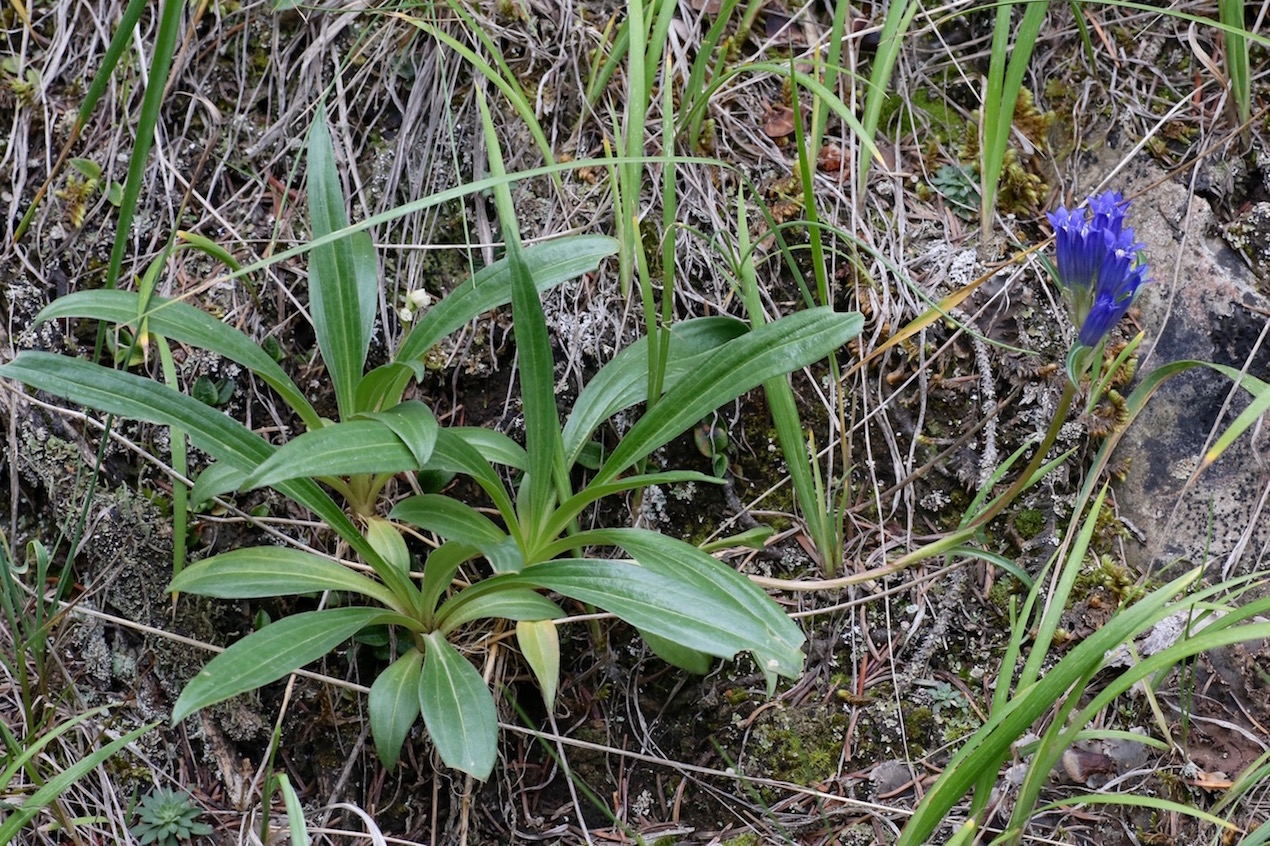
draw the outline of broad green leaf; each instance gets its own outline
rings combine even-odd
[[[587,506],[605,497],[654,485],[672,485],[688,482],[714,485],[723,484],[723,479],[696,471],[667,471],[623,477],[611,482],[588,485],[559,506],[552,515],[546,532],[554,537],[564,531],[572,520],[580,515]]]
[[[535,621],[523,620],[517,623],[516,630],[517,638],[522,654],[533,672],[539,684],[545,704],[549,712],[554,710],[554,701],[560,673],[560,650],[558,633],[555,624],[550,620]]]
[[[497,747],[497,716],[491,692],[473,666],[454,649],[438,632],[425,635],[426,651],[418,689],[420,708],[426,726],[443,763],[484,781],[491,774],[496,759]]]
[[[448,431],[465,443],[479,451],[487,463],[499,464],[521,470],[528,470],[528,459],[525,449],[507,436],[497,431],[480,427],[461,426],[457,427],[446,427]]]
[[[395,433],[413,454],[420,467],[426,464],[435,445],[439,425],[430,408],[419,400],[408,400],[384,411],[364,413],[358,416],[367,419],[372,419],[382,423]]]
[[[761,665],[765,671],[793,676],[801,670],[801,659],[796,666],[772,656],[767,627],[749,615],[737,616],[733,604],[721,602],[718,592],[659,573],[630,561],[621,560],[559,559],[528,566],[521,574],[494,577],[485,583],[504,579],[522,584],[532,584],[608,610],[638,628],[693,650],[723,658],[730,658],[742,649],[768,656]]]
[[[367,232],[354,232],[334,241],[313,247],[309,265],[309,305],[320,350],[335,390],[341,417],[347,420],[356,410],[356,389],[362,377],[378,300],[378,269],[372,240]],[[348,227],[348,218],[324,109],[320,109],[309,132],[307,160],[307,193],[312,235],[317,239]]]
[[[269,459],[261,463],[243,482],[243,489],[273,486],[290,479],[381,473],[394,473],[421,469],[422,465],[416,460],[414,453],[393,430],[379,420],[354,418],[302,434],[278,448]]]
[[[590,380],[580,393],[569,414],[563,433],[566,461],[569,466],[573,465],[590,437],[603,422],[618,412],[646,400],[648,372],[648,345],[642,341],[625,347]],[[670,342],[663,388],[669,391],[685,375],[695,370],[715,348],[746,333],[749,329],[745,323],[732,317],[714,316],[679,321],[669,328]]]
[[[428,465],[428,469],[465,474],[473,478],[493,501],[500,514],[508,525],[508,532],[519,539],[520,529],[516,519],[515,509],[501,479],[480,450],[470,444],[460,435],[447,428],[442,428],[439,432],[433,454]]]
[[[762,326],[719,347],[697,368],[683,377],[622,439],[595,478],[595,482],[607,482],[693,425],[712,411],[775,376],[807,366],[825,358],[858,334],[863,324],[863,317],[857,313],[839,314],[826,306],[800,311]]]
[[[188,593],[226,599],[240,599],[295,595],[333,590],[360,594],[406,614],[406,609],[385,586],[330,560],[306,551],[287,547],[258,546],[235,550],[207,558],[189,565],[173,579],[168,592]]]
[[[214,497],[238,490],[249,473],[224,461],[219,461],[210,465],[199,474],[190,495],[190,502],[196,507],[209,501]]]
[[[651,650],[659,657],[671,665],[698,675],[704,675],[708,673],[713,665],[714,658],[707,654],[684,647],[675,642],[641,629],[640,634]]]
[[[728,566],[693,546],[656,532],[639,529],[600,530],[606,541],[621,547],[642,566],[683,583],[689,583],[708,596],[716,607],[738,619],[748,617],[763,627],[765,645],[759,653],[764,660],[760,662],[764,667],[791,678],[801,672],[804,658],[801,648],[806,638],[802,630],[760,587]]]
[[[371,370],[359,383],[356,396],[356,408],[361,412],[375,411],[396,406],[400,401],[402,393],[414,374],[414,369],[397,362],[388,362]]]
[[[490,561],[496,572],[518,572],[525,564],[515,543],[507,543],[511,538],[490,519],[472,507],[450,497],[437,494],[423,494],[410,497],[398,503],[389,514],[390,518],[407,522],[445,538],[475,547]]]
[[[512,587],[489,592],[468,600],[469,589],[461,592],[441,606],[437,615],[439,630],[444,634],[449,634],[468,622],[479,619],[503,619],[517,621],[532,621],[556,619],[566,615],[557,604],[531,589],[522,587]]]
[[[419,683],[422,670],[423,654],[417,649],[411,648],[377,676],[372,684],[368,698],[368,708],[373,736],[379,758],[387,770],[395,768],[404,741],[420,712]]]
[[[172,721],[174,726],[200,709],[275,681],[320,658],[365,627],[380,624],[413,625],[413,620],[376,608],[350,607],[300,613],[283,618],[239,640],[209,662],[184,688],[173,708]]]
[[[276,362],[245,334],[182,301],[150,296],[148,307],[138,315],[142,302],[136,292],[115,290],[75,291],[57,299],[37,315],[37,321],[79,317],[106,321],[116,325],[137,325],[139,317],[148,323],[150,331],[174,341],[208,350],[248,368],[277,392],[282,399],[313,429],[319,424],[320,418],[305,396]]]
[[[422,378],[426,370],[420,361],[431,347],[478,316],[510,302],[512,287],[509,260],[504,258],[486,267],[458,286],[416,320],[413,329],[397,351],[395,361],[413,365],[418,378]],[[568,280],[594,270],[602,260],[616,252],[618,242],[609,236],[582,235],[563,238],[523,249],[523,260],[539,292],[546,291]]]

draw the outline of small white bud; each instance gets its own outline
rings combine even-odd
[[[404,323],[408,323],[412,322],[414,315],[414,311],[408,307],[404,307],[399,310],[398,314],[400,319]]]

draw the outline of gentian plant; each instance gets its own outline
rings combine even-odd
[[[1090,198],[1084,211],[1072,212],[1061,206],[1047,216],[1054,228],[1058,280],[1069,296],[1079,341],[1069,358],[1069,372],[1076,383],[1090,365],[1093,354],[1102,345],[1111,329],[1124,317],[1140,288],[1148,281],[1148,266],[1140,255],[1144,245],[1134,241],[1134,229],[1124,225],[1128,203],[1118,191],[1108,191]]]
[[[1240,381],[1257,398],[1248,411],[1270,405],[1270,387],[1227,366],[1181,360],[1155,368],[1125,400],[1122,424],[1103,441],[1078,495],[1065,539],[1029,590],[1021,608],[1010,605],[1010,638],[1002,665],[1007,671],[994,688],[988,718],[951,758],[902,831],[897,846],[918,846],[932,841],[958,803],[971,794],[968,810],[947,842],[956,846],[980,841],[989,825],[998,821],[990,809],[1001,767],[1014,755],[1027,759],[1023,781],[1014,789],[1013,804],[991,844],[1020,844],[1050,775],[1065,750],[1077,742],[1117,736],[1116,730],[1086,728],[1118,697],[1140,683],[1151,692],[1172,669],[1204,651],[1265,637],[1270,629],[1263,616],[1270,608],[1270,599],[1258,599],[1239,606],[1224,599],[1241,595],[1259,580],[1256,573],[1213,586],[1201,585],[1202,565],[1153,590],[1128,594],[1109,621],[1057,659],[1051,653],[1062,615],[1084,568],[1109,491],[1099,483],[1120,435],[1165,380],[1196,366],[1206,366]],[[1062,207],[1048,216],[1056,231],[1057,277],[1070,299],[1079,338],[1068,356],[1069,378],[1047,434],[1018,480],[969,523],[980,528],[1046,471],[1041,467],[1085,375],[1100,366],[1107,334],[1125,314],[1148,276],[1131,228],[1124,225],[1127,204],[1117,191],[1091,197],[1086,211],[1078,215]],[[1191,628],[1172,645],[1124,670],[1099,688],[1093,684],[1118,648],[1131,648],[1135,639],[1169,616],[1190,621]],[[1153,796],[1133,796],[1133,802],[1161,814],[1186,814],[1226,828],[1230,824],[1191,805]],[[1096,398],[1142,337],[1141,332],[1111,364],[1106,378],[1090,380],[1090,396]],[[1111,796],[1090,793],[1047,806],[1117,801]],[[1246,411],[1217,443],[1226,444],[1251,424]],[[1120,737],[1168,750],[1166,741],[1120,733]],[[1034,730],[1040,739],[1022,745],[1019,740]],[[1170,728],[1161,722],[1160,733],[1170,738]]]

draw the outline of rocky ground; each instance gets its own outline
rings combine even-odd
[[[761,524],[775,530],[764,550],[730,549],[723,558],[754,577],[803,583],[877,567],[950,532],[1001,461],[1047,428],[1060,393],[1071,322],[1035,248],[1051,235],[1043,212],[1110,187],[1125,192],[1154,277],[1116,337],[1145,330],[1136,379],[1182,358],[1215,362],[1267,379],[1265,275],[1270,267],[1270,158],[1257,79],[1247,134],[1232,123],[1217,31],[1170,14],[1089,3],[1050,9],[1032,60],[991,233],[981,231],[970,179],[993,13],[961,4],[918,14],[905,40],[879,129],[880,162],[862,188],[851,178],[860,143],[843,121],[831,118],[815,181],[818,216],[840,230],[828,240],[834,305],[866,316],[864,334],[840,355],[841,383],[823,365],[792,376],[805,426],[825,449],[823,472],[844,485],[845,559],[829,569],[805,531],[761,395],[718,410],[703,441],[687,432],[656,456],[663,468],[726,469],[725,486],[672,485],[606,504],[595,519],[657,529],[697,544]],[[18,842],[129,842],[134,802],[157,784],[187,787],[218,843],[283,842],[283,803],[262,788],[268,773],[285,773],[298,792],[314,842],[359,842],[368,830],[407,843],[890,843],[957,745],[981,725],[1002,666],[1016,581],[987,555],[946,566],[942,558],[860,584],[772,593],[808,632],[806,673],[768,699],[748,657],[690,677],[657,660],[627,626],[606,619],[562,630],[566,674],[552,714],[514,656],[500,667],[501,762],[485,785],[442,769],[421,732],[391,773],[376,760],[365,714],[365,688],[384,663],[375,643],[347,644],[310,672],[157,729],[79,782]],[[126,249],[125,285],[144,273],[175,229],[203,234],[246,263],[306,239],[302,143],[316,103],[325,95],[354,218],[362,218],[485,175],[475,87],[494,101],[510,170],[544,161],[513,105],[453,47],[411,24],[415,17],[489,59],[493,45],[561,161],[602,156],[626,89],[624,65],[589,103],[585,93],[623,11],[605,3],[505,2],[461,5],[469,16],[368,3],[215,2],[188,6],[155,149]],[[54,723],[103,704],[113,716],[68,734],[48,754],[54,770],[119,730],[166,718],[182,686],[217,648],[305,601],[233,602],[168,597],[173,537],[168,433],[119,420],[104,441],[99,416],[5,381],[0,484],[11,493],[4,533],[17,561],[35,539],[53,549],[53,576],[68,568],[67,609],[53,627],[43,712]],[[1268,481],[1258,426],[1200,475],[1199,460],[1248,400],[1226,377],[1200,370],[1169,382],[1123,434],[1112,412],[1073,417],[1054,448],[1073,455],[989,525],[984,549],[1035,575],[1054,551],[1099,444],[1116,436],[1110,506],[1054,650],[1055,660],[1098,627],[1137,588],[1201,563],[1212,580],[1264,572]],[[118,219],[110,188],[125,177],[156,22],[148,12],[72,155],[95,163],[99,176],[54,164],[124,4],[60,0],[4,10],[0,97],[5,219],[0,358],[28,348],[92,354],[94,327],[33,319],[57,295],[102,286]],[[1132,742],[1084,747],[1053,774],[1046,800],[1091,791],[1157,794],[1248,825],[1266,816],[1263,786],[1221,805],[1232,782],[1267,753],[1269,647],[1256,643],[1212,653],[1104,712],[1100,727],[1181,739],[1167,754]],[[709,159],[678,168],[675,315],[742,314],[730,264],[739,176],[756,186],[751,215],[766,308],[784,314],[801,305],[796,275],[773,245],[759,206],[777,223],[807,218],[795,167],[791,90],[771,73],[740,74],[710,97],[705,142],[675,141],[677,153]],[[193,302],[265,343],[324,413],[334,406],[306,316],[303,258],[227,283],[215,262],[185,252],[162,267],[158,290]],[[384,296],[370,364],[380,363],[403,331],[396,312],[416,288],[441,296],[494,255],[500,232],[491,200],[446,203],[375,229]],[[481,318],[437,347],[418,393],[443,419],[519,435],[515,331],[507,308]],[[546,296],[563,403],[642,328],[642,315],[611,264]],[[1189,818],[1109,805],[1054,809],[1037,816],[1026,837],[1045,843],[1213,843],[1218,829]],[[516,208],[526,238],[614,230],[607,172],[589,168],[520,184]],[[323,547],[328,533],[280,497],[260,492],[194,515],[187,533],[193,559],[283,534]],[[808,58],[830,31],[828,5],[766,2],[746,30],[734,19],[727,63]],[[223,411],[258,428],[291,425],[263,385],[218,357],[176,349],[181,385],[213,385]],[[671,28],[669,66],[680,86],[719,5],[683,1]],[[0,716],[19,739],[38,729],[12,668],[29,659],[7,625]],[[863,80],[876,60],[883,7],[855,7],[842,62]],[[861,364],[938,300],[982,279],[956,310]],[[649,165],[645,245],[656,255],[660,169]],[[16,226],[47,177],[52,185],[22,238]],[[657,106],[649,114],[648,154],[665,151]],[[857,108],[865,85],[846,76],[841,97]],[[1213,18],[1214,4],[1191,3],[1172,11]],[[795,247],[808,243],[806,226],[786,231]],[[0,783],[0,802],[31,786]],[[1087,56],[1074,13],[1093,35]]]

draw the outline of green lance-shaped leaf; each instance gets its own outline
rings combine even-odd
[[[563,432],[567,466],[573,465],[590,437],[602,422],[620,411],[646,400],[648,385],[648,343],[634,343],[623,349],[594,376],[582,390],[571,410]],[[748,332],[748,326],[744,322],[731,317],[713,316],[680,321],[669,327],[670,340],[663,385],[664,390],[671,390],[683,376],[698,368],[714,349]]]
[[[426,650],[418,691],[420,708],[426,727],[443,762],[448,766],[483,780],[489,777],[496,759],[497,745],[497,716],[492,695],[476,669],[451,646],[440,633],[434,632],[424,635]]]
[[[191,491],[189,500],[193,505],[197,506],[223,494],[238,490],[249,474],[249,472],[220,460],[210,465],[199,474]]]
[[[306,594],[334,590],[361,594],[403,614],[408,611],[386,587],[335,562],[306,551],[285,547],[260,546],[235,550],[207,558],[189,565],[173,579],[168,592],[187,593],[225,599],[244,599]]]
[[[761,656],[765,672],[792,675],[801,669],[801,659],[796,667],[773,654],[767,627],[750,615],[736,615],[733,604],[728,602],[715,589],[659,573],[628,560],[558,559],[529,566],[520,574],[496,577],[486,582],[504,579],[522,584],[532,584],[608,610],[636,627],[692,650],[722,658],[732,658],[738,651],[747,650]]]
[[[333,241],[313,248],[309,266],[309,304],[319,347],[335,390],[341,417],[347,419],[356,411],[356,389],[362,377],[378,299],[378,272],[372,239],[367,232],[355,232]],[[348,218],[324,110],[319,110],[309,132],[307,161],[308,175],[307,191],[310,219],[314,240],[348,227]]]
[[[280,366],[257,344],[245,334],[182,301],[150,296],[148,308],[139,314],[141,299],[136,292],[117,290],[74,291],[57,299],[37,315],[37,321],[67,318],[84,318],[107,321],[116,325],[137,325],[142,319],[148,323],[150,331],[174,341],[208,350],[246,367],[272,387],[287,404],[300,415],[309,428],[318,428],[321,419],[304,395]]]
[[[200,709],[275,681],[323,656],[365,627],[378,624],[415,625],[411,619],[376,608],[352,607],[300,613],[278,620],[236,642],[209,662],[184,688],[173,708],[172,719],[175,725]]]
[[[423,654],[413,647],[382,671],[372,683],[368,699],[368,707],[375,746],[381,761],[389,771],[395,767],[405,738],[420,712],[419,684],[422,670]]]
[[[522,620],[517,623],[516,629],[517,639],[521,652],[537,679],[546,705],[549,711],[554,710],[554,701],[558,685],[560,669],[560,650],[558,633],[555,624],[550,620]]]
[[[451,540],[475,547],[487,558],[496,572],[517,572],[524,567],[523,557],[506,532],[486,516],[465,503],[440,494],[425,494],[410,497],[398,503],[389,514],[390,519],[401,520]]]
[[[610,529],[601,531],[607,541],[622,548],[644,567],[683,582],[693,584],[718,607],[736,618],[750,618],[763,628],[766,646],[759,654],[763,667],[791,678],[801,672],[804,658],[801,647],[807,638],[802,630],[760,587],[725,564],[689,544],[653,531],[637,529]]]
[[[0,367],[1,375],[103,412],[185,430],[194,445],[243,473],[250,472],[275,453],[275,448],[242,424],[188,396],[152,380],[127,372],[117,371],[77,359],[41,352],[25,351],[12,361]],[[314,512],[358,552],[395,591],[405,595],[409,589],[373,550],[350,519],[316,483],[306,477],[275,485],[278,491]]]
[[[528,469],[528,459],[525,449],[509,437],[499,432],[481,427],[463,426],[447,427],[446,431],[469,446],[477,450],[488,464],[500,464],[522,471]]]
[[[442,634],[449,634],[468,622],[480,619],[502,619],[516,621],[535,621],[557,619],[566,615],[558,605],[530,588],[512,586],[470,597],[469,593],[471,589],[463,591],[442,605],[437,615],[437,624]]]
[[[838,313],[827,307],[817,307],[792,314],[762,326],[717,348],[696,370],[685,375],[663,399],[626,434],[595,477],[596,482],[606,482],[695,424],[708,413],[775,376],[793,371],[825,358],[858,334],[863,324],[860,313]]]
[[[476,548],[454,541],[446,541],[430,553],[425,563],[424,574],[420,588],[421,598],[420,602],[431,623],[431,612],[436,609],[441,598],[450,586],[460,565],[478,556],[479,552]]]
[[[479,315],[510,303],[512,294],[512,280],[509,260],[504,258],[486,267],[458,286],[417,319],[410,334],[398,349],[394,361],[415,365],[417,373],[421,378],[425,371],[420,361],[432,346]],[[555,240],[525,248],[522,255],[530,276],[539,292],[547,291],[563,282],[594,270],[602,260],[617,251],[617,240],[611,237],[596,235],[582,235]]]
[[[365,518],[365,537],[385,562],[401,575],[402,581],[409,582],[412,558],[404,538],[396,526],[388,520],[373,515]],[[418,598],[418,591],[412,591],[410,598],[411,604]]]
[[[490,497],[506,523],[511,534],[519,539],[520,528],[517,522],[515,509],[500,477],[480,450],[467,442],[465,438],[448,428],[442,428],[439,433],[434,452],[427,466],[431,469],[470,475]]]
[[[383,411],[362,413],[359,417],[375,420],[385,425],[395,433],[413,454],[420,466],[426,464],[435,446],[439,425],[431,409],[425,404],[417,400],[408,400]]]
[[[405,444],[400,436],[380,420],[355,418],[300,435],[277,449],[269,459],[261,463],[242,483],[243,489],[272,486],[291,479],[378,473],[394,473],[421,469],[423,465],[416,458],[415,451]]]
[[[683,646],[675,642],[646,631],[640,630],[641,636],[652,651],[659,657],[671,665],[698,675],[704,675],[709,672],[714,660],[712,656]]]

